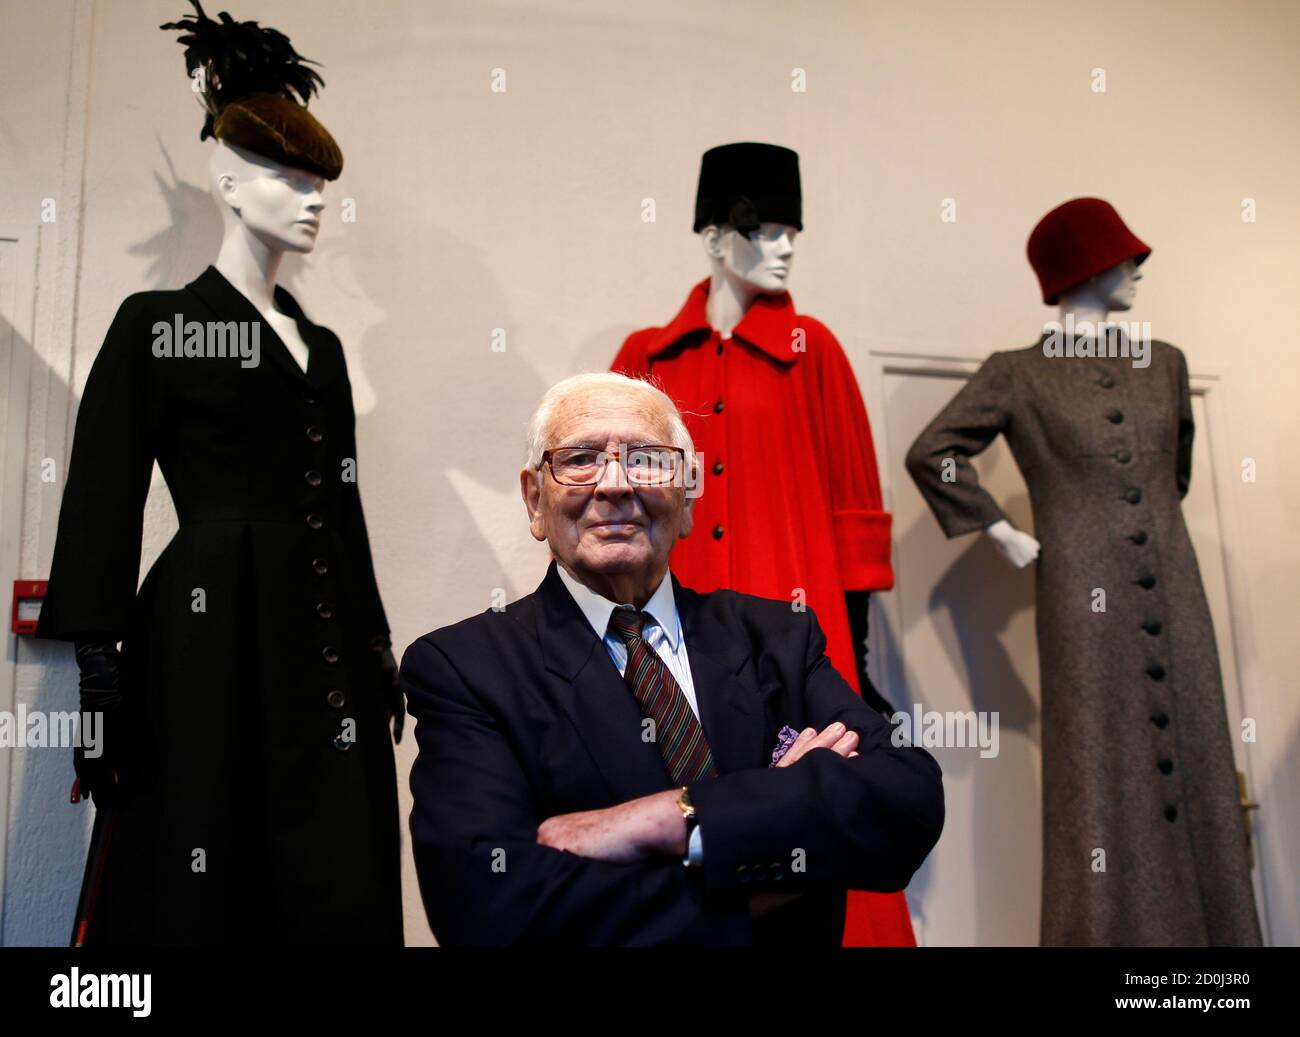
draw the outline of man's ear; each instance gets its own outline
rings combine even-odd
[[[520,470],[521,493],[529,518],[530,531],[536,540],[541,541],[545,540],[541,514],[541,489],[537,470],[526,466]]]
[[[697,498],[692,496],[688,490],[685,499],[681,523],[681,529],[679,533],[679,538],[683,538],[690,534],[693,528],[693,507]]]

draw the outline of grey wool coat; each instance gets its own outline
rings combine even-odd
[[[1257,945],[1261,942],[1216,645],[1208,606],[1180,503],[1189,486],[1193,424],[1185,357],[1170,344],[1152,341],[1149,366],[1141,368],[1125,357],[1046,356],[1042,339],[1025,349],[994,353],[920,435],[908,453],[907,468],[948,537],[985,528],[1005,515],[979,482],[969,459],[1003,433],[1028,486],[1041,553],[1036,570],[1036,615],[1042,703],[1043,834],[1042,945],[1169,946]],[[1094,588],[1105,589],[1105,612],[1094,611]]]

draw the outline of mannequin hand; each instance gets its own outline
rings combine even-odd
[[[86,714],[98,714],[93,727],[96,745],[74,747],[74,764],[80,796],[92,798],[97,808],[111,805],[119,797],[120,787],[117,766],[121,750],[117,740],[121,735],[122,699],[119,687],[120,655],[114,644],[106,642],[77,642],[76,656],[80,670],[80,700],[82,741],[93,728],[86,723]]]
[[[1040,556],[1040,544],[1036,539],[1012,526],[1007,520],[1003,519],[991,524],[986,530],[987,535],[993,539],[999,550],[1008,561],[1018,568],[1024,568]]]
[[[399,668],[391,649],[391,642],[382,635],[372,639],[370,648],[379,654],[378,664],[381,672],[381,686],[387,698],[389,715],[392,722],[394,742],[400,744],[403,732],[406,713],[404,696],[398,682]]]

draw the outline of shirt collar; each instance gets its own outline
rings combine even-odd
[[[557,561],[557,573],[599,638],[603,639],[608,631],[610,616],[618,604],[596,593],[571,576]],[[675,602],[670,571],[666,570],[661,582],[642,610],[650,614],[663,631],[672,650],[676,651],[680,634],[680,621]]]
[[[776,294],[761,294],[757,296],[733,331],[732,336],[760,350],[782,365],[791,367],[800,356],[792,348],[793,332],[798,323],[792,300],[788,292]],[[706,278],[693,287],[684,305],[675,318],[652,339],[648,348],[648,356],[653,357],[670,349],[689,335],[712,331],[706,315],[710,280]]]

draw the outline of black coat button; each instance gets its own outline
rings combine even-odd
[[[326,697],[328,704],[335,709],[341,709],[346,703],[346,697],[343,691],[336,689],[329,691]]]
[[[303,474],[305,482],[310,486],[315,487],[319,487],[322,482],[322,476],[317,470],[309,470]]]
[[[722,413],[724,409],[724,402],[720,399],[714,404],[714,413]]]
[[[324,523],[322,518],[318,515],[314,513],[306,515],[306,522],[309,527],[314,530],[319,530],[323,528]]]
[[[1149,620],[1142,624],[1142,629],[1148,634],[1152,636],[1158,636],[1162,629],[1162,625],[1159,621]]]
[[[315,558],[312,563],[312,567],[315,573],[322,576],[328,573],[329,568],[327,560],[323,558]]]
[[[1129,536],[1129,539],[1138,546],[1144,545],[1148,539],[1148,535],[1145,530],[1138,530]]]
[[[335,736],[333,743],[334,748],[340,752],[346,752],[350,750],[353,744],[351,740],[347,739],[341,734]]]
[[[319,427],[313,425],[306,428],[305,433],[308,440],[314,443],[318,443],[322,441],[323,437],[323,433]]]
[[[737,866],[737,872],[738,880],[742,885],[749,884],[751,880],[750,870],[748,865],[741,864]]]
[[[1166,806],[1164,810],[1164,816],[1168,821],[1173,822],[1177,816],[1177,807],[1171,804]]]
[[[1157,766],[1161,773],[1168,776],[1173,770],[1173,761],[1166,758],[1163,758],[1157,761]]]
[[[1106,413],[1107,420],[1114,424],[1122,423],[1124,419],[1123,413],[1117,409],[1112,409]]]
[[[328,602],[319,602],[316,607],[316,611],[319,617],[324,620],[328,620],[332,618],[334,614],[332,605]]]
[[[712,534],[715,540],[721,539],[724,535],[723,525],[718,524],[713,528]]]
[[[713,466],[713,474],[718,475],[722,474],[724,470],[723,462],[719,461],[716,461]]]
[[[1142,496],[1140,489],[1136,488],[1129,488],[1123,495],[1123,499],[1133,506],[1141,502]]]
[[[1151,590],[1156,584],[1156,579],[1153,575],[1147,574],[1138,579],[1136,583],[1144,589]]]
[[[780,862],[772,862],[768,868],[768,877],[770,881],[777,882],[781,881],[784,877],[784,869]]]
[[[1098,385],[1106,389],[1110,389],[1114,387],[1116,383],[1115,379],[1109,375],[1104,375],[1098,379]]]
[[[1163,729],[1168,726],[1169,719],[1166,713],[1160,712],[1152,715],[1151,720],[1154,725],[1161,729]]]
[[[1132,456],[1131,452],[1125,449],[1117,450],[1114,456],[1116,461],[1123,464],[1130,463]]]
[[[322,657],[325,662],[330,665],[336,664],[339,660],[340,656],[338,650],[332,646],[325,646],[322,650]]]
[[[716,355],[722,355],[724,346],[723,341],[718,341],[716,348]]]
[[[1154,663],[1147,668],[1146,673],[1152,679],[1158,681],[1163,680],[1166,674],[1165,668],[1159,663]]]

